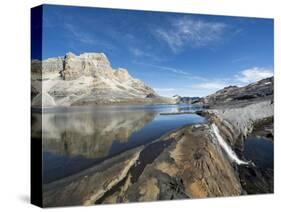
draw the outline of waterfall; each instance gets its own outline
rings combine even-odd
[[[230,159],[239,165],[246,165],[251,164],[251,162],[247,162],[239,159],[237,155],[236,154],[227,143],[222,137],[219,132],[219,130],[215,124],[212,124],[211,127],[220,145],[226,153]]]

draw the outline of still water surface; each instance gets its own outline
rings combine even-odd
[[[253,161],[257,167],[262,168],[266,168],[273,169],[274,161],[274,152],[273,141],[267,138],[252,136],[251,136],[245,140],[245,149],[244,151],[246,159]]]
[[[121,153],[127,150],[150,142],[171,131],[183,126],[198,123],[202,123],[206,120],[199,115],[193,114],[161,115],[161,113],[191,112],[199,109],[186,105],[150,105],[146,106],[113,106],[57,108],[47,109],[43,112],[42,121],[43,153],[43,182],[48,183],[80,171],[105,159]],[[40,113],[32,113],[33,125],[40,121]],[[34,127],[33,138],[39,135],[41,130]]]

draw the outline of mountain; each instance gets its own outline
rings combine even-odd
[[[229,86],[215,92],[215,93],[202,98],[198,101],[200,102],[211,107],[215,107],[229,105],[227,106],[241,105],[245,105],[253,103],[258,101],[271,100],[273,101],[274,77],[270,77],[270,78],[263,79],[261,80],[243,87],[233,86]]]
[[[72,53],[68,53],[63,57],[50,58],[42,61],[36,60],[32,60],[31,69],[32,85],[31,90],[32,106],[62,106],[81,105],[104,104],[143,104],[166,103],[173,103],[172,99],[159,96],[154,90],[141,81],[132,77],[126,69],[122,68],[113,69],[108,59],[104,53],[84,53],[78,56]]]

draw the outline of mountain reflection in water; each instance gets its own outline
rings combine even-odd
[[[148,106],[126,106],[81,108],[77,107],[73,108],[55,108],[44,111],[42,118],[43,166],[43,182],[47,183],[79,171],[104,159],[120,153],[124,151],[150,142],[170,131],[188,124],[202,123],[205,119],[195,114],[163,115],[158,115],[163,112],[176,112],[193,111],[194,108],[181,105],[152,105]],[[41,121],[41,113],[32,113],[32,119],[35,126]],[[40,136],[41,131],[40,127],[33,127],[32,138]]]

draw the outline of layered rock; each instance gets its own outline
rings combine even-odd
[[[243,141],[253,130],[255,123],[274,116],[274,103],[270,100],[266,100],[240,107],[225,108],[213,109],[206,110],[205,113],[209,113],[212,117],[212,121],[216,123],[224,134],[226,134],[225,137],[229,142],[233,146],[235,146],[240,149],[243,149]]]
[[[87,169],[74,175],[65,178],[43,186],[43,203],[44,207],[52,207],[65,206],[86,204],[96,200],[96,199],[100,198],[108,191],[125,178],[129,170],[134,164],[138,158],[139,154],[143,147],[141,147],[128,151],[120,155],[106,161],[101,164]]]
[[[82,76],[103,76],[108,78],[112,78],[113,76],[113,72],[110,63],[104,53],[85,53],[78,56],[77,56],[72,53],[67,53],[64,58],[63,65],[63,69],[61,72],[62,76],[64,80],[73,80],[77,79]]]
[[[143,104],[158,103],[171,103],[171,100],[167,98],[161,97],[151,88],[141,81],[132,77],[126,69],[121,68],[113,69],[106,55],[102,53],[85,53],[77,56],[72,53],[67,53],[64,57],[50,58],[42,61],[34,60],[32,62],[32,89],[33,93],[32,98],[32,105],[45,107],[50,106],[67,106],[74,105],[97,104],[112,104],[119,103],[130,104],[139,103]],[[37,100],[41,96],[49,101],[40,101]],[[149,95],[153,95],[153,98],[145,98]],[[50,101],[50,96],[54,100]]]
[[[136,179],[134,171],[128,177],[127,187],[120,188],[121,192],[117,192],[104,198],[103,203],[127,202],[165,200],[191,198],[201,198],[221,196],[233,196],[242,194],[242,189],[239,180],[230,162],[224,155],[217,142],[213,140],[212,133],[207,125],[197,125],[184,128],[166,137],[163,141],[158,141],[165,143],[171,142],[163,151],[159,153],[152,163],[148,163]],[[152,150],[143,157],[149,157],[148,154],[152,154],[156,150]],[[139,164],[146,163],[146,159],[142,159]],[[159,149],[154,143],[154,148]]]

